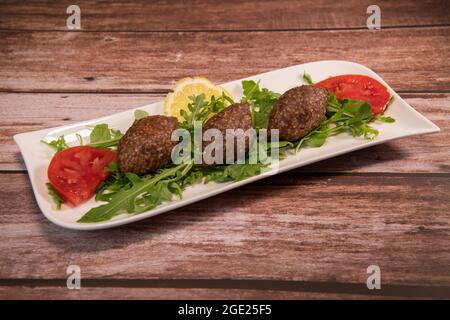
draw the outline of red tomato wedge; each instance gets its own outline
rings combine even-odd
[[[378,114],[384,111],[391,98],[391,95],[385,86],[378,81],[368,76],[352,74],[334,76],[315,84],[315,86],[327,89],[329,93],[334,92],[338,100],[342,100],[346,98],[368,102],[371,106],[372,113]]]
[[[110,162],[116,160],[116,153],[112,151],[105,149],[88,146],[72,147],[57,153],[53,157],[48,168],[48,177],[51,184],[61,196],[66,201],[75,206],[87,200],[93,196],[97,188],[110,174],[106,167]]]

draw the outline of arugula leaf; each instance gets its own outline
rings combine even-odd
[[[330,136],[344,132],[348,132],[355,137],[363,136],[366,139],[374,139],[380,132],[368,124],[377,120],[385,122],[394,122],[395,119],[388,117],[384,117],[380,115],[373,115],[370,104],[364,101],[360,101],[349,99],[345,99],[339,102],[334,93],[329,95],[327,107],[326,118],[319,127],[312,131],[307,135],[295,143],[295,150],[297,153],[302,146],[320,147],[325,143],[327,138]]]
[[[113,147],[117,146],[119,141],[123,135],[119,130],[110,129],[108,124],[99,124],[94,126],[90,135],[90,141],[89,145],[96,147]]]
[[[273,142],[268,141],[268,149],[272,148],[272,147],[276,148],[293,147],[293,143],[292,142],[281,140],[283,141]]]
[[[268,165],[265,164],[257,163],[255,164],[239,164],[221,165],[217,165],[210,168],[204,168],[203,171],[205,178],[204,182],[207,183],[211,181],[218,182],[239,181],[247,178],[253,176],[260,174],[262,169]]]
[[[195,166],[182,180],[182,182],[183,186],[192,185],[199,182],[203,180],[204,176],[202,169],[200,166]]]
[[[99,124],[95,126],[91,132],[90,137],[90,143],[91,145],[99,142],[106,141],[111,139],[111,132],[108,126],[108,124]]]
[[[244,97],[248,98],[249,99],[253,96],[253,92],[257,91],[259,90],[259,86],[260,80],[257,82],[256,82],[252,80],[243,80],[241,84],[242,84],[243,91]]]
[[[149,116],[149,113],[147,111],[138,109],[136,110],[135,110],[134,114],[135,120],[139,120],[148,116]]]
[[[110,219],[116,215],[124,212],[133,213],[137,213],[149,210],[156,207],[164,201],[169,201],[176,190],[172,183],[178,180],[187,174],[192,167],[192,163],[187,164],[182,164],[161,170],[154,175],[150,176],[145,179],[130,179],[130,175],[127,176],[131,183],[131,187],[121,189],[109,197],[109,202],[94,208],[90,210],[82,217],[77,221],[83,223],[104,221]]]
[[[219,98],[212,96],[210,101],[205,101],[205,95],[201,94],[197,96],[190,96],[191,103],[188,104],[188,108],[189,112],[181,109],[180,114],[184,119],[184,121],[180,123],[179,127],[189,130],[192,134],[194,127],[194,121],[201,121],[203,125],[207,120],[215,114],[225,109],[229,105],[234,103],[233,99],[228,96],[223,92]]]
[[[201,121],[204,116],[207,112],[208,103],[205,99],[205,94],[201,94],[197,96],[189,96],[189,98],[192,102],[188,104],[188,108],[189,112],[184,110],[180,110],[180,114],[185,120],[180,125],[180,127],[184,127],[186,129],[193,129],[194,123],[196,121]]]
[[[317,131],[314,132],[307,137],[309,138],[305,140],[305,145],[312,147],[320,147],[325,143],[328,136],[328,134],[323,132]]]
[[[113,195],[124,188],[126,190],[132,187],[133,183],[133,177],[129,174],[122,173],[120,170],[117,162],[110,162],[107,166],[108,170],[112,173],[106,180],[101,183],[97,189],[96,193],[95,200],[100,201],[106,201],[106,202],[110,201]]]
[[[359,101],[350,99],[344,99],[341,103],[341,107],[343,111],[344,114],[354,116],[352,117],[356,117],[359,119],[366,119],[372,116],[371,107],[369,103],[363,101]]]
[[[56,205],[56,209],[59,210],[64,202],[64,200],[49,182],[46,183],[49,195],[51,195],[53,200]]]
[[[83,143],[83,137],[78,133],[76,133],[77,141],[78,139],[79,145],[81,145],[82,147]]]
[[[305,72],[304,72],[303,76],[303,80],[309,85],[313,85],[314,84],[310,75]]]
[[[340,102],[339,102],[335,93],[331,93],[328,97],[327,110],[327,112],[331,113],[335,113],[339,111],[341,108],[342,107]]]
[[[252,107],[252,111],[253,125],[255,129],[267,128],[270,114],[273,106],[280,96],[281,94],[270,91],[266,88],[260,89],[259,83],[252,80],[243,80],[242,82],[243,92],[244,96],[242,100],[244,102],[248,102]]]
[[[382,122],[388,123],[392,123],[395,122],[395,119],[391,117],[387,116],[389,117],[385,117],[383,116],[377,115],[376,118],[376,120],[378,120]]]
[[[43,143],[44,143],[55,150],[57,152],[59,152],[68,148],[69,148],[65,140],[64,135],[60,135],[57,140],[54,140],[50,142],[47,142],[43,140],[40,141]]]

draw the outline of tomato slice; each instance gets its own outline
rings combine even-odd
[[[116,160],[116,153],[107,149],[99,148],[88,146],[79,146],[69,148],[55,154],[50,163],[48,169],[48,177],[51,184],[61,196],[66,201],[75,206],[87,200],[94,195],[97,188],[110,174],[106,167],[110,162]]]
[[[346,98],[368,102],[371,106],[372,113],[378,114],[384,111],[391,97],[391,95],[385,86],[378,81],[368,76],[352,74],[347,74],[328,78],[315,84],[315,86],[327,89],[329,93],[334,92],[338,100],[342,100]]]

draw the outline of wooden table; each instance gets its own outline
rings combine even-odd
[[[376,31],[366,29],[366,10],[371,1],[295,1],[207,1],[110,2],[80,0],[82,31],[66,30],[66,6],[60,1],[0,2],[0,298],[158,298],[283,298],[450,298],[450,6],[448,1],[377,1],[382,13],[382,30]],[[86,120],[161,100],[175,81],[184,76],[202,75],[220,83],[287,66],[323,59],[341,59],[361,63],[376,71],[409,103],[441,128],[441,133],[403,139],[338,157],[270,178],[160,216],[120,228],[95,232],[77,232],[63,229],[47,221],[37,207],[21,157],[12,139],[14,134]],[[67,290],[66,285],[66,267],[72,264],[81,266],[82,290]],[[382,290],[368,290],[366,267],[377,264],[381,269]]]

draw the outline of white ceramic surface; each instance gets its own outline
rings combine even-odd
[[[47,191],[46,184],[47,180],[47,167],[53,153],[51,149],[39,141],[42,139],[50,141],[61,135],[66,135],[66,141],[76,146],[77,141],[75,133],[80,133],[84,137],[88,137],[90,132],[85,126],[101,123],[108,123],[111,128],[121,129],[124,133],[134,120],[134,109],[97,119],[59,127],[15,135],[14,139],[18,145],[23,156],[37,202],[42,212],[49,220],[62,227],[79,230],[91,230],[108,228],[125,224],[148,218],[207,198],[266,177],[271,174],[278,173],[353,151],[396,139],[413,135],[438,132],[439,128],[415,110],[401,98],[373,71],[359,64],[343,61],[318,61],[281,69],[253,76],[245,79],[261,80],[261,87],[266,87],[273,91],[282,93],[291,88],[303,84],[301,79],[304,72],[309,73],[314,81],[320,81],[328,77],[343,74],[363,74],[373,77],[388,87],[395,99],[385,114],[396,118],[396,123],[373,123],[373,126],[381,132],[374,140],[369,141],[362,138],[355,138],[347,134],[342,134],[332,137],[320,148],[303,148],[298,154],[289,156],[280,162],[278,170],[237,182],[218,184],[214,183],[200,184],[188,187],[184,193],[183,199],[174,198],[172,202],[165,203],[157,208],[138,215],[121,214],[109,221],[85,224],[75,222],[91,208],[99,205],[93,199],[76,208],[63,205],[61,210],[56,210],[53,202]],[[242,97],[241,79],[223,84],[228,91],[233,94],[236,101]],[[137,108],[145,110],[152,114],[162,114],[162,101]]]

